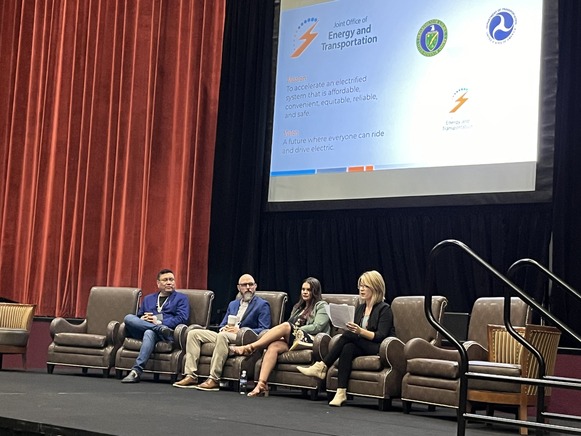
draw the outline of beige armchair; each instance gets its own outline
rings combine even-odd
[[[314,377],[304,375],[297,370],[297,366],[309,366],[317,361],[321,360],[326,356],[332,335],[337,334],[337,329],[332,327],[331,335],[320,333],[315,336],[312,349],[306,349],[289,351],[281,354],[278,357],[277,363],[270,375],[268,381],[269,386],[280,386],[300,389],[312,399],[316,399],[320,390],[324,389],[324,382]],[[323,300],[329,303],[342,304],[347,304],[356,307],[359,303],[359,294],[322,294]],[[262,361],[262,357],[256,362],[254,374],[259,374]]]
[[[4,354],[21,354],[23,368],[27,370],[26,359],[27,346],[36,306],[31,304],[5,303],[0,303],[0,369],[2,369],[2,358]]]
[[[169,375],[172,383],[176,381],[178,375],[181,371],[185,353],[185,347],[186,329],[191,328],[207,328],[209,324],[214,296],[213,290],[179,289],[175,291],[185,294],[188,298],[190,307],[190,316],[187,324],[178,325],[174,330],[174,338],[173,342],[165,341],[160,341],[156,343],[154,350],[143,371],[155,374],[153,379],[158,380],[161,374]],[[122,345],[116,355],[115,366],[116,377],[120,379],[125,371],[131,370],[139,353],[142,344],[141,340],[125,337],[124,322],[119,331]]]
[[[247,374],[248,380],[253,380],[254,376],[254,370],[256,362],[259,357],[259,353],[254,353],[249,356],[231,356],[226,359],[221,377],[223,381],[238,383],[242,370],[246,370]],[[288,298],[288,293],[280,291],[257,291],[256,295],[262,298],[268,302],[270,306],[272,326],[280,324],[283,320],[285,315],[285,309]],[[201,348],[198,366],[198,374],[202,377],[208,377],[210,372],[210,364],[215,345],[212,343],[204,343]],[[238,332],[235,345],[245,345],[255,341],[259,337],[251,329],[243,328]]]
[[[440,406],[458,408],[460,380],[459,369],[459,354],[457,350],[440,348],[421,339],[414,339],[407,343],[404,352],[407,363],[407,369],[402,381],[402,402],[404,413],[409,413],[412,403],[422,403],[431,406]],[[471,313],[468,332],[468,341],[463,344],[468,354],[469,361],[477,360],[485,362],[488,358],[488,324],[503,324],[504,297],[484,297],[476,300]],[[517,298],[511,298],[511,321],[514,326],[525,326],[530,312],[526,303]]]
[[[102,369],[103,375],[108,376],[110,370],[114,365],[116,352],[121,344],[118,334],[120,324],[128,313],[136,313],[141,293],[141,289],[124,287],[93,287],[90,291],[85,319],[79,324],[73,324],[60,317],[54,319],[51,323],[49,328],[53,342],[48,346],[47,371],[52,374],[56,365],[82,368],[82,372],[86,374],[89,368]]]
[[[488,358],[486,362],[476,361],[469,361],[469,369],[472,372],[528,378],[539,378],[539,367],[537,359],[508,333],[504,325],[488,325]],[[468,386],[467,400],[472,403],[483,403],[487,405],[488,414],[493,414],[494,405],[509,405],[517,407],[517,419],[524,421],[528,419],[528,407],[536,405],[538,386],[514,383],[478,379],[469,381]],[[515,328],[541,355],[545,362],[545,376],[553,376],[561,332],[558,328],[552,327],[527,324],[525,328],[519,327]],[[548,387],[545,391],[545,404],[547,404],[552,391]],[[527,434],[527,427],[521,427],[520,434]]]
[[[381,343],[379,353],[373,356],[361,356],[354,359],[352,369],[347,388],[347,395],[377,398],[379,410],[386,410],[391,407],[391,399],[400,397],[401,391],[401,381],[406,371],[406,361],[403,353],[404,345],[413,338],[421,338],[430,343],[439,344],[441,340],[437,332],[429,323],[425,316],[423,296],[402,296],[394,299],[391,305],[393,315],[396,337],[388,337]],[[447,298],[435,295],[432,299],[432,311],[436,320],[441,321],[447,304]],[[327,392],[337,392],[337,369],[334,364],[327,372]],[[329,346],[333,347],[334,337]]]

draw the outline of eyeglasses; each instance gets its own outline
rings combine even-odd
[[[255,284],[257,283],[251,282],[247,283],[239,283],[238,286],[242,288],[251,288],[257,285]]]
[[[164,278],[158,280],[161,282],[174,282],[175,280],[175,278],[171,278],[172,277],[168,278]]]

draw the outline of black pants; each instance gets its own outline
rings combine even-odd
[[[338,358],[338,388],[347,388],[349,378],[352,367],[352,363],[353,359],[360,356],[377,354],[379,351],[380,344],[364,339],[357,335],[351,332],[345,332],[333,346],[323,361],[329,369]]]

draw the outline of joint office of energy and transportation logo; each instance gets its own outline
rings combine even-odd
[[[472,129],[473,127],[472,121],[470,117],[470,110],[467,111],[465,104],[469,101],[468,92],[468,88],[462,87],[455,91],[452,96],[453,103],[451,103],[450,108],[449,115],[445,118],[442,126],[442,130],[449,133],[456,132],[460,132]]]
[[[501,8],[494,12],[489,18],[487,24],[487,35],[492,42],[499,44],[505,43],[512,38],[515,32],[517,21],[516,16],[512,10],[504,8]]]
[[[291,58],[296,58],[300,56],[309,46],[314,40],[317,37],[318,33],[314,31],[315,27],[318,23],[318,19],[313,17],[306,19],[300,23],[295,32],[294,39],[295,51],[291,54]]]
[[[466,97],[468,90],[467,88],[460,88],[454,93],[453,98],[454,102],[454,106],[450,111],[450,113],[454,113],[457,111],[468,101],[468,97]]]
[[[416,44],[418,51],[424,56],[429,57],[437,55],[444,47],[447,41],[448,34],[446,26],[443,22],[437,19],[433,19],[425,23],[420,29],[417,35]]]

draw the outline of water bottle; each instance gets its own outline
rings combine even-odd
[[[243,370],[241,373],[239,383],[239,393],[242,395],[246,395],[247,393],[247,375],[246,370]]]

